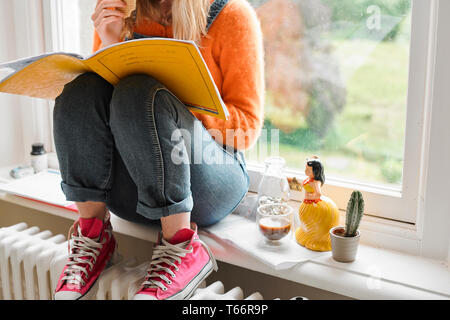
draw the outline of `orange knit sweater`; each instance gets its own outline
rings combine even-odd
[[[228,109],[231,117],[226,121],[192,111],[208,130],[213,129],[217,133],[212,135],[218,143],[228,145],[240,150],[247,149],[256,142],[263,124],[263,112],[265,91],[264,68],[264,54],[262,34],[259,20],[254,9],[247,0],[230,0],[213,22],[208,32],[209,38],[202,37],[200,44],[200,52],[207,65],[224,102]],[[143,25],[137,25],[134,31],[141,34],[152,36],[168,37],[173,38],[172,26],[166,27],[156,22],[150,22]],[[101,46],[101,40],[95,31],[93,51],[97,51]],[[223,136],[217,134],[218,129]]]

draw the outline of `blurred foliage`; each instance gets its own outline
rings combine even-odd
[[[383,17],[397,17],[400,21],[394,25],[390,31],[389,30],[382,40],[387,41],[395,41],[401,29],[401,22],[409,14],[411,7],[411,0],[338,0],[319,0],[325,5],[330,8],[333,22],[351,21],[353,25],[364,24],[368,16],[374,13],[368,8],[375,6],[379,8],[382,19],[381,24],[383,27]],[[349,30],[334,30],[335,37],[346,38]],[[371,39],[373,36],[370,31],[368,30],[358,35],[359,37]]]
[[[336,166],[330,161],[327,169],[334,174],[345,176],[356,176],[360,180],[383,183],[396,184],[401,183],[403,160],[403,146],[406,118],[406,101],[408,66],[408,47],[406,43],[390,42],[384,42],[377,45],[367,62],[356,70],[348,81],[347,104],[336,120],[330,124],[327,134],[321,139],[310,129],[305,121],[299,120],[300,126],[294,130],[279,130],[280,155],[284,157],[290,167],[299,167],[302,163],[298,159],[311,152],[318,153],[325,158],[329,157],[342,159],[336,162],[344,162],[348,164],[344,167]],[[264,126],[267,130],[277,128],[272,121],[278,117],[286,117],[285,113],[277,113],[271,105],[270,91],[266,99],[266,118]],[[350,52],[364,45],[361,41],[352,41],[338,40],[335,47],[344,47]]]
[[[340,23],[344,26],[349,26],[341,22],[351,22],[351,26],[364,24],[371,11],[367,12],[369,8],[375,6],[380,9],[381,16],[397,17],[401,19],[407,17],[411,8],[411,0],[288,0],[297,4],[303,12],[305,19],[306,28],[316,27],[317,23],[317,19],[311,19],[311,17],[317,16],[316,12],[311,12],[311,10],[317,10],[317,8],[323,8],[323,14],[319,15],[321,20],[325,14],[329,15],[329,19],[335,23]],[[387,34],[383,39],[386,41],[395,41],[401,29],[401,23],[397,23]],[[348,38],[348,33],[354,31],[349,29],[333,28],[334,37],[344,38]],[[255,9],[271,0],[248,0]],[[372,38],[371,32],[359,34],[362,37]]]
[[[346,99],[347,90],[342,86],[326,79],[318,78],[311,82],[309,106],[309,111],[306,117],[306,121],[309,129],[314,136],[318,144],[326,136],[333,124],[335,116],[343,109]]]
[[[401,179],[402,175],[403,163],[400,161],[392,160],[390,159],[383,162],[382,161],[381,168],[381,172],[386,181],[390,183],[397,183],[402,180]]]
[[[279,128],[280,155],[286,159],[288,166],[302,169],[303,158],[313,152],[328,160],[327,170],[335,175],[370,182],[393,184],[400,185],[402,176],[408,76],[411,0],[285,0],[296,4],[303,15],[305,28],[303,42],[306,48],[303,56],[317,71],[315,77],[309,80],[308,108],[301,114],[294,108],[274,102],[278,92],[267,92],[266,103],[266,116],[264,124],[265,129]],[[370,54],[364,57],[364,62],[348,74],[347,66],[342,66],[339,59],[351,56],[370,47]],[[367,29],[367,18],[377,10],[380,14],[380,30]],[[267,0],[248,0],[256,8],[267,2]],[[340,77],[341,73],[346,73],[345,82],[341,82]],[[372,6],[376,6],[375,11],[368,9]]]

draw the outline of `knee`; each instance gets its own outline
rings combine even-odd
[[[110,118],[111,126],[114,127],[126,125],[136,121],[149,121],[161,122],[163,117],[172,116],[172,114],[167,106],[167,88],[160,82],[156,79],[150,76],[142,74],[137,74],[122,79],[115,87],[111,102],[111,116]]]
[[[115,87],[115,95],[125,94],[127,95],[139,95],[146,91],[150,90],[153,88],[166,87],[162,83],[155,78],[149,75],[143,74],[134,74],[121,79]]]
[[[65,85],[63,90],[59,96],[55,100],[55,105],[53,113],[54,117],[54,121],[64,121],[79,120],[80,116],[88,112],[92,112],[94,108],[99,103],[94,103],[99,100],[103,101],[110,98],[114,87],[97,74],[91,72],[87,72],[80,75],[70,82]]]

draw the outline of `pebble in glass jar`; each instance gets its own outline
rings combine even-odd
[[[260,206],[268,204],[284,203],[287,202],[280,197],[265,196],[261,196],[258,201],[258,205]]]
[[[31,160],[31,165],[34,169],[34,173],[36,173],[47,170],[48,168],[48,157],[46,152],[42,143],[34,143],[33,145],[32,143]]]

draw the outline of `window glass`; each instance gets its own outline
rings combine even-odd
[[[81,54],[86,57],[92,53],[93,35],[94,30],[93,23],[90,16],[93,14],[97,1],[91,0],[73,0],[71,1],[64,1],[62,7],[64,34],[64,50]]]
[[[407,97],[409,49],[411,22],[411,0],[405,0],[250,0],[258,15],[264,35],[266,90],[264,129],[267,133],[256,146],[247,152],[248,161],[262,163],[266,154],[278,153],[285,158],[289,168],[304,170],[304,158],[313,154],[319,155],[325,163],[326,175],[356,181],[400,187],[402,179]]]
[[[93,23],[90,16],[94,13],[95,6],[97,1],[87,0],[77,0],[80,10],[80,30],[81,42],[80,44],[81,50],[84,55],[88,55],[92,53],[93,38],[93,34],[94,30]]]

